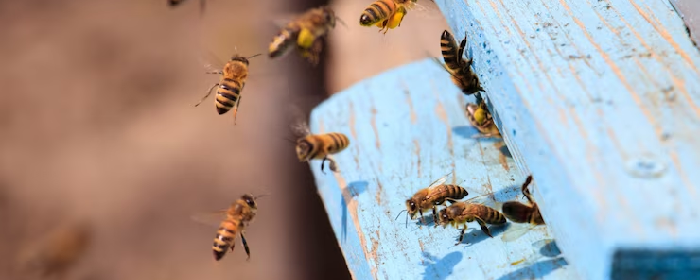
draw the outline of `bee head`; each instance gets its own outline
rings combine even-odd
[[[256,204],[254,196],[253,196],[249,194],[245,194],[247,195],[243,195],[241,198],[247,205],[253,208],[256,208]]]
[[[312,145],[306,140],[304,139],[300,139],[297,143],[296,147],[296,151],[298,158],[300,162],[308,161],[308,156],[312,149]]]
[[[406,204],[407,210],[411,217],[412,219],[415,214],[416,214],[418,209],[416,204],[412,199],[408,199],[407,201],[406,199]]]
[[[249,61],[248,58],[244,57],[243,57],[236,55],[231,58],[231,61],[239,61],[246,65],[249,65]]]
[[[441,209],[438,215],[439,220],[439,224],[445,226],[452,220],[448,214],[447,212],[447,208],[446,208],[442,210]]]
[[[323,6],[325,7],[322,7],[323,13],[323,18],[324,22],[325,22],[332,27],[335,27],[336,21],[336,17],[334,12],[331,7],[327,6]]]
[[[238,55],[234,55],[231,59],[231,61],[239,61],[243,63],[247,66],[249,65],[249,59],[252,58],[256,57],[261,55],[262,54],[258,54],[248,57],[243,57]]]

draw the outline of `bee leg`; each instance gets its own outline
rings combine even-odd
[[[310,63],[314,66],[318,65],[318,64],[320,60],[320,56],[323,49],[323,42],[322,38],[317,38],[312,44],[309,49],[305,50],[305,55]]]
[[[480,227],[481,225],[481,230],[487,235],[492,238],[493,238],[492,234],[491,234],[489,229],[485,223],[481,218],[477,217],[476,218],[475,220],[479,223]]]
[[[463,57],[466,44],[466,30],[465,33],[465,37],[461,42],[458,51],[458,59],[462,59]]]
[[[237,100],[235,105],[233,109],[234,109],[233,113],[234,119],[234,125],[236,125],[237,115],[238,108],[240,104],[242,97],[242,95],[239,95],[238,100]]]
[[[206,94],[195,106],[196,107],[200,105],[211,93],[214,88],[220,85],[221,84],[217,83],[209,89]]]
[[[407,13],[407,10],[402,5],[390,18],[387,22],[386,27],[387,32],[389,28],[390,29],[393,29],[399,26],[400,26],[401,23],[404,17]]]
[[[324,167],[325,161],[329,160],[328,159],[327,156],[325,156],[322,161],[321,167],[321,171],[325,174]]]
[[[241,237],[241,240],[247,255],[247,259],[245,260],[249,261],[250,257],[250,251],[249,247],[247,243],[247,241],[243,232],[240,233]]]
[[[462,243],[465,231],[467,227],[465,224],[461,230],[460,235],[459,241],[454,245],[456,246]]]
[[[421,225],[425,225],[426,224],[425,221],[424,215],[422,211],[422,209],[417,210],[419,211],[420,218],[421,224]]]
[[[437,207],[435,205],[432,210],[433,214],[433,218],[434,226],[435,229],[438,225],[438,221],[437,210],[436,211]]]

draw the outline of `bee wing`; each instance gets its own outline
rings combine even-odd
[[[195,213],[190,216],[191,219],[196,222],[205,225],[214,226],[218,226],[225,217],[226,210],[219,210],[221,211],[211,212]]]
[[[453,172],[449,172],[440,178],[436,180],[429,185],[429,188],[431,188],[442,185],[446,183],[446,178]]]
[[[290,105],[288,108],[288,115],[292,121],[290,127],[290,129],[293,135],[298,138],[311,134],[310,129],[306,121],[306,115],[298,106],[294,105]]]
[[[503,233],[502,237],[502,241],[507,242],[511,242],[516,240],[522,236],[530,230],[534,228],[534,225],[528,224],[522,224],[512,223],[513,225],[510,229]]]
[[[216,55],[212,52],[210,51],[206,51],[206,55],[201,55],[198,60],[199,60],[200,64],[205,68],[206,72],[214,72],[221,71],[223,68],[225,64],[221,59],[221,58]]]
[[[432,19],[441,17],[441,14],[437,5],[433,2],[429,2],[425,4],[414,3],[407,5],[407,9],[409,9],[409,14],[414,15],[417,17],[427,19]]]

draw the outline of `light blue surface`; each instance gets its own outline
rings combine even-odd
[[[532,171],[536,184],[534,194],[552,233],[571,266],[585,279],[609,279],[613,269],[615,251],[622,250],[615,267],[641,271],[637,279],[645,279],[669,269],[685,270],[680,273],[668,272],[669,279],[690,279],[700,274],[700,261],[678,262],[674,269],[664,265],[664,257],[652,258],[666,249],[684,249],[669,255],[687,259],[700,253],[700,171],[700,55],[688,36],[682,21],[667,0],[569,0],[547,1],[497,0],[436,0],[456,37],[468,30],[470,52],[474,57],[474,67],[482,82],[497,123],[520,169]],[[651,248],[645,253],[627,253],[623,248],[640,247]]]
[[[501,141],[490,139],[472,139],[478,131],[469,125],[464,113],[465,97],[451,82],[447,73],[429,58],[387,72],[363,81],[342,92],[335,94],[311,112],[311,125],[312,133],[331,132],[343,132],[350,138],[350,146],[344,151],[334,156],[340,167],[340,174],[320,172],[320,161],[310,162],[322,200],[354,279],[576,279],[561,256],[540,247],[542,240],[550,238],[545,227],[537,227],[513,242],[504,243],[501,239],[504,232],[516,228],[511,226],[491,228],[494,238],[489,238],[483,234],[476,223],[470,223],[463,245],[454,246],[459,235],[458,229],[426,226],[418,230],[415,220],[405,225],[405,215],[395,220],[398,213],[405,209],[405,201],[414,193],[449,172],[456,172],[456,182],[467,188],[470,198],[476,195],[494,193],[496,200],[501,202],[515,198],[525,177],[516,170],[514,161],[500,153]],[[440,34],[436,34],[436,48],[439,44]]]

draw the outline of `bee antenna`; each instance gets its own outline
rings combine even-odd
[[[408,219],[408,212],[406,215],[406,220],[405,225],[407,229]]]
[[[345,27],[347,28],[348,27],[346,23],[339,17],[336,16],[335,19]]]
[[[263,194],[255,196],[254,195],[254,199],[258,200],[257,199],[262,197],[269,196],[272,194],[268,192],[268,193]]]
[[[262,53],[257,54],[246,58],[248,59],[256,57],[262,55]]]
[[[407,212],[407,210],[403,210],[399,212],[395,219],[395,220],[399,219],[397,218],[402,214],[400,213]]]

